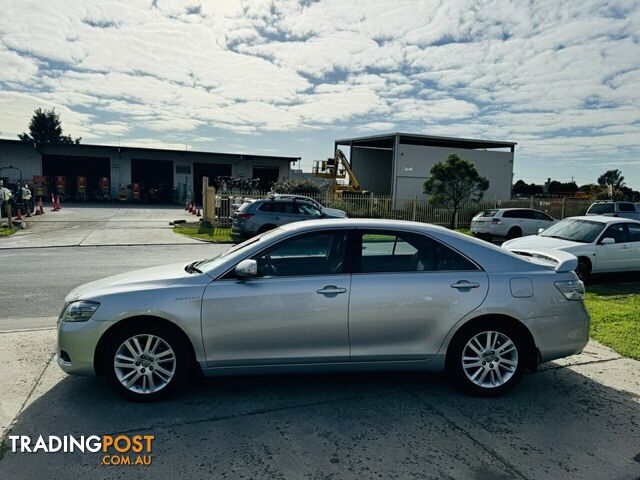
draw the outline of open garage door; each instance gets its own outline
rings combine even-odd
[[[252,172],[252,179],[259,179],[258,188],[261,190],[266,191],[270,189],[272,185],[278,181],[279,177],[279,167],[265,166],[258,167],[253,167]]]
[[[140,183],[141,201],[147,203],[173,203],[173,161],[156,160],[148,159],[131,159],[131,175],[132,183]]]
[[[64,188],[63,197],[69,199],[80,199],[78,195],[78,177],[86,177],[86,199],[96,199],[100,198],[100,178],[105,177],[110,178],[110,159],[107,157],[96,157],[61,155],[42,155],[43,175],[48,178],[51,191],[56,191],[57,182],[55,177],[64,177]]]
[[[213,184],[212,180],[221,176],[231,176],[232,170],[232,166],[228,164],[198,163],[194,163],[194,194],[196,203],[202,204],[202,177],[208,177],[210,185]]]

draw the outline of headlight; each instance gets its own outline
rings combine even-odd
[[[80,322],[89,320],[93,314],[98,308],[100,304],[98,302],[90,301],[76,301],[67,305],[61,315],[60,320],[64,322]]]
[[[583,282],[579,280],[570,280],[568,281],[559,281],[555,282],[556,288],[564,295],[567,300],[581,300],[584,298],[585,290]]]

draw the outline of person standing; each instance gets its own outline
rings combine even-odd
[[[4,182],[0,179],[0,217],[4,217],[7,215],[6,208],[10,203],[12,197],[12,193],[9,189],[4,186]]]
[[[22,202],[25,206],[27,210],[26,214],[30,215],[32,211],[33,213],[34,207],[32,193],[27,183],[26,182],[22,188]]]

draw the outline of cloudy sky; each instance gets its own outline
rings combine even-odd
[[[67,134],[82,136],[85,143],[123,144],[303,156],[302,167],[309,170],[312,160],[330,156],[334,138],[393,131],[517,141],[515,177],[540,182],[550,176],[563,181],[593,182],[604,169],[621,168],[631,186],[640,189],[640,1],[463,1],[338,0],[252,1],[194,0],[190,2],[155,0],[117,2],[0,0],[0,138],[13,138],[25,128],[35,106],[57,107]]]

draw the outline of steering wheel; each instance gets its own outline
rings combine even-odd
[[[268,276],[275,276],[279,274],[269,254],[267,253],[261,257],[262,259],[262,274]]]

